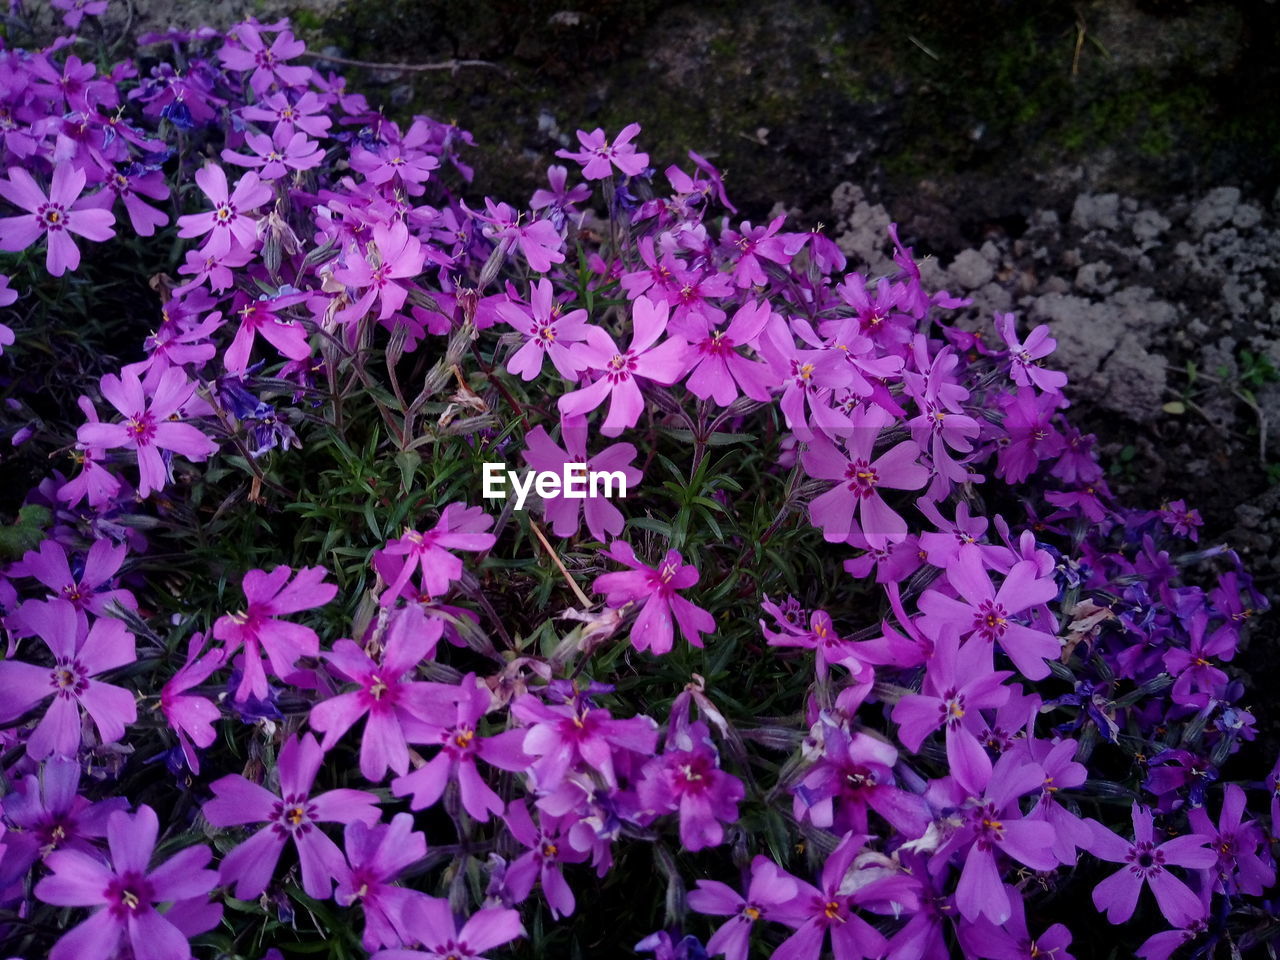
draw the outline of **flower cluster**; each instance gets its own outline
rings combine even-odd
[[[968,315],[966,301],[930,289],[893,228],[891,276],[861,273],[823,233],[737,219],[717,169],[696,152],[659,174],[636,145],[640,126],[582,132],[528,203],[461,198],[473,178],[464,130],[420,115],[401,124],[307,61],[287,21],[141,38],[153,52],[100,73],[66,46],[0,52],[1,249],[15,254],[0,302],[37,301],[46,278],[85,273],[129,244],[173,246],[178,277],[154,277],[156,323],[128,364],[74,384],[75,412],[26,444],[72,453],[72,475],[53,470],[19,498],[41,520],[0,571],[0,620],[9,649],[0,664],[0,939],[25,956],[188,960],[284,943],[313,951],[321,939],[386,960],[481,958],[524,936],[555,956],[612,886],[623,888],[641,950],[665,957],[896,958],[1092,956],[1100,917],[1143,959],[1274,941],[1276,789],[1247,766],[1257,723],[1231,662],[1264,600],[1231,550],[1198,545],[1200,516],[1180,501],[1147,511],[1115,502],[1087,438],[1071,426],[1050,329]],[[622,501],[537,493],[532,514],[477,503],[481,462],[497,457],[541,471],[573,463],[621,473],[635,496]],[[15,320],[0,341],[14,357],[36,333]],[[72,28],[107,4],[58,2]]]

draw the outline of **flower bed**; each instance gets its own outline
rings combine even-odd
[[[657,173],[636,126],[581,133],[527,204],[477,194],[465,130],[421,116],[400,124],[307,60],[286,22],[141,38],[135,60],[85,63],[74,42],[2,53],[4,178],[6,429],[12,447],[0,596],[9,648],[1,664],[0,931],[13,955],[178,960],[193,956],[590,956],[639,950],[663,957],[1079,957],[1262,948],[1273,936],[1275,774],[1263,784],[1245,686],[1228,665],[1263,600],[1229,548],[1198,544],[1199,515],[1180,501],[1140,510],[1113,501],[1087,437],[1071,426],[1050,330],[999,313],[983,336],[947,323],[966,300],[923,288],[917,264],[892,228],[893,276],[867,277],[824,234],[740,221],[714,164],[695,153]]]

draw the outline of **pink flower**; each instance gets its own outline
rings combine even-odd
[[[1028,336],[1025,342],[1019,341],[1016,332],[1016,319],[1013,313],[996,313],[994,319],[996,329],[1009,348],[1012,366],[1011,375],[1016,384],[1023,387],[1034,386],[1045,392],[1060,392],[1067,382],[1067,375],[1063,372],[1046,370],[1036,362],[1056,350],[1057,341],[1050,336],[1048,325],[1038,325]]]
[[[772,314],[768,302],[753,302],[742,305],[726,329],[714,331],[704,338],[693,343],[696,358],[686,383],[690,392],[703,399],[711,398],[720,406],[729,406],[741,393],[761,403],[770,400],[770,391],[779,382],[767,364],[748,359],[737,352],[737,348],[751,344],[761,335]]]
[[[305,359],[311,355],[307,329],[297,321],[278,317],[277,312],[304,300],[305,293],[284,293],[274,297],[260,296],[257,300],[244,302],[237,311],[241,323],[224,356],[224,363],[229,373],[243,375],[248,365],[256,335],[260,334],[284,356],[293,361]]]
[[[539,791],[546,793],[555,790],[578,764],[583,764],[597,771],[609,786],[617,788],[614,754],[624,751],[648,758],[653,755],[657,740],[657,724],[648,715],[625,719],[613,718],[608,710],[594,706],[585,695],[576,695],[571,703],[546,705],[535,694],[525,693],[512,702],[511,715],[528,726],[522,741],[523,752],[536,759],[527,768]]]
[[[61,599],[24,602],[19,612],[22,623],[45,642],[55,659],[50,667],[8,659],[0,662],[0,724],[9,724],[49,697],[54,699],[27,742],[27,754],[37,761],[53,754],[76,756],[81,744],[81,709],[94,720],[101,743],[115,743],[124,736],[127,725],[136,722],[136,704],[131,690],[95,679],[98,675],[136,661],[134,638],[118,619],[97,619],[87,630],[82,626],[71,603]]]
[[[581,309],[562,314],[561,305],[553,301],[553,290],[550,282],[543,277],[531,288],[529,309],[513,301],[504,302],[497,307],[498,317],[529,338],[509,359],[506,369],[526,381],[534,380],[542,372],[544,357],[549,357],[558,372],[567,379],[575,379],[583,361],[573,353],[568,344],[580,343],[586,337],[587,311]]]
[[[27,171],[19,167],[10,167],[7,180],[0,180],[0,195],[29,213],[22,216],[0,218],[0,251],[15,252],[25,249],[47,235],[46,267],[51,275],[60,276],[68,269],[75,270],[80,264],[80,252],[70,234],[75,234],[92,241],[104,241],[114,236],[114,215],[102,209],[96,196],[81,197],[86,181],[84,170],[69,162],[55,164],[49,192],[47,197]]]
[[[414,573],[421,571],[421,595],[427,599],[440,596],[447,592],[451,583],[461,577],[463,570],[462,562],[451,550],[483,551],[489,549],[496,541],[494,535],[485,532],[494,520],[478,507],[471,508],[460,502],[445,506],[435,527],[425,533],[408,529],[400,539],[390,541],[373,556],[374,567],[389,585],[379,599],[383,606],[391,605],[409,583]]]
[[[606,573],[596,578],[592,588],[594,593],[605,593],[609,607],[618,608],[630,603],[638,603],[641,609],[629,636],[636,650],[651,650],[658,655],[670,652],[673,644],[673,618],[687,642],[702,647],[700,634],[715,631],[715,621],[711,614],[675,593],[696,585],[699,574],[694,566],[685,564],[677,551],[670,549],[657,569],[639,562],[630,544],[616,540],[604,554],[630,568],[631,572]]]
[[[251,570],[243,577],[243,590],[248,602],[244,610],[220,617],[214,624],[213,635],[225,643],[227,657],[244,645],[243,676],[236,693],[237,700],[244,700],[251,695],[261,700],[269,694],[262,658],[264,652],[275,675],[285,679],[293,670],[294,663],[302,656],[316,657],[319,652],[319,639],[312,628],[278,619],[282,616],[325,605],[336,595],[337,586],[322,582],[327,572],[320,566],[300,568],[295,578],[290,567],[280,564],[270,574],[258,569]]]
[[[226,69],[244,72],[252,70],[250,85],[254,92],[260,96],[267,93],[275,81],[283,87],[301,86],[313,75],[310,67],[288,65],[283,62],[298,56],[305,51],[305,43],[295,39],[290,30],[281,30],[269,47],[264,44],[258,24],[243,23],[233,28],[229,36],[239,41],[242,46],[227,44],[218,51],[218,55]]]
[[[488,820],[491,814],[501,814],[506,805],[478,773],[476,759],[484,760],[486,764],[510,771],[525,771],[531,759],[520,748],[526,731],[512,730],[485,737],[477,736],[476,723],[492,709],[492,696],[487,687],[472,674],[467,674],[449,698],[457,705],[453,716],[438,723],[423,723],[419,728],[423,736],[414,741],[441,746],[440,750],[432,760],[413,772],[399,777],[392,782],[392,793],[397,796],[411,795],[410,809],[419,810],[437,803],[450,779],[458,782],[463,806],[471,816],[480,821]]]
[[[823,436],[816,434],[801,459],[805,471],[814,478],[837,481],[836,485],[813,500],[808,508],[812,522],[823,530],[824,539],[830,542],[849,542],[857,530],[874,549],[906,539],[907,522],[886,504],[880,493],[881,489],[918,489],[928,481],[929,471],[917,461],[921,450],[913,440],[903,440],[873,461],[871,455],[878,435],[889,419],[878,407],[856,408],[852,419],[853,429],[844,452]],[[860,527],[853,522],[856,510]]]
[[[408,288],[398,282],[418,275],[422,270],[425,258],[420,241],[411,234],[402,220],[388,225],[378,224],[373,227],[372,238],[366,254],[354,253],[345,264],[333,269],[334,278],[347,286],[363,291],[359,298],[336,315],[342,323],[357,320],[369,313],[375,300],[380,302],[378,320],[385,321],[402,307],[408,295]]]
[[[220,259],[233,251],[253,251],[259,242],[256,219],[247,215],[270,200],[272,193],[271,188],[262,182],[256,172],[248,171],[238,180],[234,191],[229,194],[226,174],[220,166],[209,163],[195,174],[195,181],[215,208],[210,212],[181,216],[178,221],[179,237],[188,238],[211,234],[201,249],[202,254]]]
[[[279,796],[239,775],[229,775],[210,784],[215,797],[204,804],[201,813],[216,828],[262,823],[263,827],[224,856],[221,865],[221,882],[234,884],[237,899],[254,899],[266,888],[287,842],[292,841],[298,852],[304,889],[309,896],[324,900],[331,896],[333,880],[345,873],[345,861],[337,844],[318,828],[318,823],[335,822],[346,824],[359,820],[372,825],[379,820],[376,795],[354,789],[336,789],[313,796],[313,785],[324,755],[313,736],[290,737],[281,749],[278,760],[280,791]]]
[[[189,640],[186,662],[161,689],[160,706],[166,720],[175,733],[188,768],[194,773],[199,774],[199,757],[195,747],[206,748],[216,740],[215,724],[222,715],[216,704],[207,698],[186,692],[206,681],[210,675],[224,664],[225,651],[220,649],[203,652],[205,636],[196,632]]]
[[[339,905],[350,906],[359,903],[364,913],[365,925],[362,942],[366,950],[397,946],[410,939],[405,929],[405,919],[422,907],[426,897],[420,892],[395,885],[393,881],[400,872],[426,856],[427,844],[423,833],[413,831],[413,817],[407,813],[397,813],[389,824],[370,825],[360,819],[347,823],[344,833],[347,860],[339,871],[334,897]]]
[[[648,153],[637,153],[630,141],[642,130],[639,124],[633,123],[624,127],[611,145],[603,129],[599,128],[590,133],[580,130],[576,133],[583,149],[575,153],[567,150],[558,150],[556,155],[563,158],[574,160],[583,166],[583,177],[588,180],[599,180],[609,177],[615,167],[626,176],[636,176],[642,173],[649,163]]]
[[[601,429],[603,435],[613,437],[637,423],[644,407],[644,400],[635,378],[643,377],[664,385],[675,383],[687,370],[691,358],[689,344],[675,336],[654,347],[667,326],[669,307],[664,303],[658,304],[641,295],[634,303],[632,342],[625,352],[619,350],[611,337],[601,328],[589,326],[585,342],[574,345],[574,357],[587,369],[600,374],[593,384],[560,396],[558,407],[563,417],[585,415],[609,399],[609,410]]]
[[[643,473],[632,464],[638,452],[631,443],[614,443],[593,456],[587,456],[588,429],[585,418],[575,417],[561,421],[563,449],[552,440],[540,424],[524,437],[528,448],[521,454],[532,470],[562,472],[566,464],[585,464],[589,472],[621,472],[630,491],[642,480]],[[624,516],[600,489],[593,491],[589,485],[584,499],[570,498],[558,493],[552,497],[540,497],[544,516],[558,537],[576,536],[583,517],[592,536],[601,541],[621,533],[624,527]]]
[[[664,752],[646,763],[636,788],[638,796],[647,809],[660,814],[679,810],[680,842],[687,851],[695,851],[718,845],[724,841],[723,824],[738,820],[738,805],[746,794],[741,780],[719,769],[719,758],[706,724],[699,721],[689,725],[669,742]]]
[[[1094,887],[1093,900],[1098,910],[1106,912],[1108,921],[1114,924],[1123,923],[1132,916],[1143,886],[1149,886],[1164,916],[1175,926],[1184,927],[1204,916],[1204,904],[1188,886],[1167,869],[1173,865],[1196,869],[1209,869],[1218,863],[1218,854],[1205,846],[1212,838],[1198,833],[1184,834],[1159,844],[1155,843],[1153,819],[1150,809],[1135,803],[1132,807],[1133,841],[1123,839],[1096,821],[1086,821],[1093,828],[1094,838],[1088,849],[1098,858],[1124,865],[1122,869]]]
[[[156,911],[156,903],[203,899],[217,883],[217,874],[204,868],[212,855],[205,845],[188,846],[158,866],[150,868],[159,829],[158,817],[149,806],[141,806],[134,816],[118,810],[108,820],[109,862],[74,849],[52,852],[46,862],[52,873],[39,882],[34,893],[41,900],[54,906],[99,908],[86,920],[62,935],[49,955],[49,960],[107,960],[118,955],[120,941],[126,939],[132,956],[154,960],[188,960],[192,951],[186,934],[175,925],[169,914]]]
[[[363,777],[374,784],[381,781],[389,768],[402,777],[409,769],[408,739],[423,743],[452,714],[457,695],[456,688],[443,684],[413,680],[416,665],[430,656],[444,629],[441,619],[425,617],[420,608],[410,605],[395,614],[387,629],[387,637],[380,662],[374,660],[351,639],[339,639],[332,650],[322,655],[333,671],[359,684],[359,688],[315,704],[310,713],[310,726],[325,734],[321,749],[330,750],[362,716],[368,716],[361,743],[360,768]]]
[[[696,888],[688,894],[688,906],[698,913],[730,917],[705,944],[708,956],[723,954],[726,960],[747,960],[750,934],[758,920],[776,920],[778,909],[794,900],[799,889],[797,881],[765,856],[755,856],[751,866],[751,877],[745,898],[723,882],[699,879]]]
[[[172,478],[172,467],[161,451],[178,453],[194,461],[203,461],[217,451],[218,444],[194,426],[173,420],[180,408],[192,398],[195,388],[181,368],[168,368],[161,374],[149,400],[141,382],[131,368],[125,366],[120,376],[106,374],[99,381],[103,396],[125,419],[125,423],[88,423],[80,426],[77,435],[79,443],[86,448],[108,448],[121,447],[135,450],[140,475],[138,493],[143,497],[163,488]]]
[[[517,910],[485,907],[469,917],[460,929],[447,900],[424,896],[403,919],[408,941],[421,944],[426,952],[396,949],[380,951],[372,956],[370,960],[444,960],[486,960],[484,954],[525,934]]]
[[[114,172],[107,179],[106,184],[123,202],[132,227],[139,236],[151,237],[157,228],[168,224],[168,215],[143,202],[142,195],[156,201],[168,199],[170,192],[161,171],[148,171],[144,168],[138,172]]]
[[[1056,658],[1062,650],[1058,637],[1012,621],[1014,617],[1031,607],[1045,603],[1057,595],[1059,588],[1052,577],[1039,577],[1035,561],[1021,560],[1013,565],[997,592],[976,554],[961,554],[947,570],[947,580],[961,596],[956,600],[935,589],[928,589],[919,600],[926,630],[936,630],[945,625],[953,625],[962,636],[974,635],[989,643],[998,642],[1022,674],[1032,680],[1044,679],[1050,672],[1046,660]]]
[[[524,802],[512,802],[505,813],[504,819],[512,836],[528,849],[506,867],[505,886],[513,903],[521,903],[527,898],[537,882],[540,888],[554,919],[571,915],[575,908],[574,894],[563,877],[563,863],[579,863],[587,858],[587,852],[574,849],[567,834],[573,817],[558,818],[539,812],[539,825],[535,826]]]
[[[238,166],[257,168],[263,181],[273,181],[285,176],[290,170],[299,171],[311,169],[319,165],[324,155],[324,150],[303,131],[296,131],[286,124],[279,124],[271,135],[246,131],[245,142],[254,154],[247,155],[224,149],[221,156],[224,161]]]

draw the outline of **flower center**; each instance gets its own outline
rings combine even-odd
[[[37,217],[41,222],[44,228],[51,231],[61,230],[66,227],[68,218],[65,210],[60,204],[48,203],[40,206],[37,212]]]
[[[869,498],[875,494],[875,488],[879,481],[877,471],[864,459],[860,459],[849,464],[845,472],[848,489],[863,498]]]
[[[57,695],[66,698],[73,696],[78,696],[84,692],[88,684],[88,671],[75,660],[59,660],[50,674],[52,687]]]

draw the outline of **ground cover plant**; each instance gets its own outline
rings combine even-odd
[[[7,956],[69,958],[606,956],[819,958],[1238,956],[1272,949],[1277,774],[1256,749],[1252,693],[1230,664],[1265,601],[1229,547],[1201,542],[1193,505],[1116,503],[1088,437],[1073,427],[1051,330],[999,313],[977,334],[952,324],[964,300],[924,286],[911,252],[892,229],[893,275],[867,276],[821,232],[740,220],[716,166],[703,156],[650,157],[639,128],[582,130],[532,198],[487,197],[464,125],[389,115],[309,58],[287,21],[142,37],[124,62],[79,39],[0,52],[5,471],[0,684],[0,929]],[[486,499],[487,463],[515,484],[577,464],[622,476],[628,495],[567,497],[564,485]],[[105,4],[66,2],[67,27],[85,31]]]

